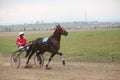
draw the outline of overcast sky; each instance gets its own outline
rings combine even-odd
[[[13,24],[35,23],[36,21],[53,22],[58,22],[81,21],[85,21],[85,12],[88,21],[108,21],[114,21],[120,22],[120,0],[0,0],[0,24]]]

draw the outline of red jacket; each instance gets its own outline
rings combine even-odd
[[[19,38],[16,39],[16,44],[18,45],[18,49],[20,46],[26,46],[27,41],[26,38],[17,37]]]

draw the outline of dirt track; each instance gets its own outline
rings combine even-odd
[[[62,66],[61,62],[57,61],[52,61],[51,65],[52,69],[48,70],[45,70],[45,66],[44,66],[41,68],[40,68],[33,66],[33,68],[25,68],[22,66],[26,63],[23,61],[20,68],[18,69],[10,69],[8,59],[8,57],[3,57],[1,54],[0,56],[0,80],[120,80],[120,64],[110,63],[96,63],[80,62],[67,62],[66,66]],[[32,62],[31,64],[33,64]]]

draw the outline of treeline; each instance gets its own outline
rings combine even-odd
[[[59,23],[61,25],[65,28],[69,30],[73,30],[78,29],[82,30],[93,29],[111,29],[120,28],[120,23],[115,23],[101,22],[90,22],[86,23],[82,22],[67,22],[69,23],[65,22],[67,23]],[[1,24],[0,28],[0,32],[5,32],[20,31],[33,31],[48,30],[53,30],[58,23],[45,23],[43,24],[31,24],[17,25],[12,25],[2,26]]]

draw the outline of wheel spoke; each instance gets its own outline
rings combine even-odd
[[[11,68],[15,68],[13,69],[19,68],[20,64],[20,56],[16,55],[18,54],[13,53],[10,58],[10,62]]]

